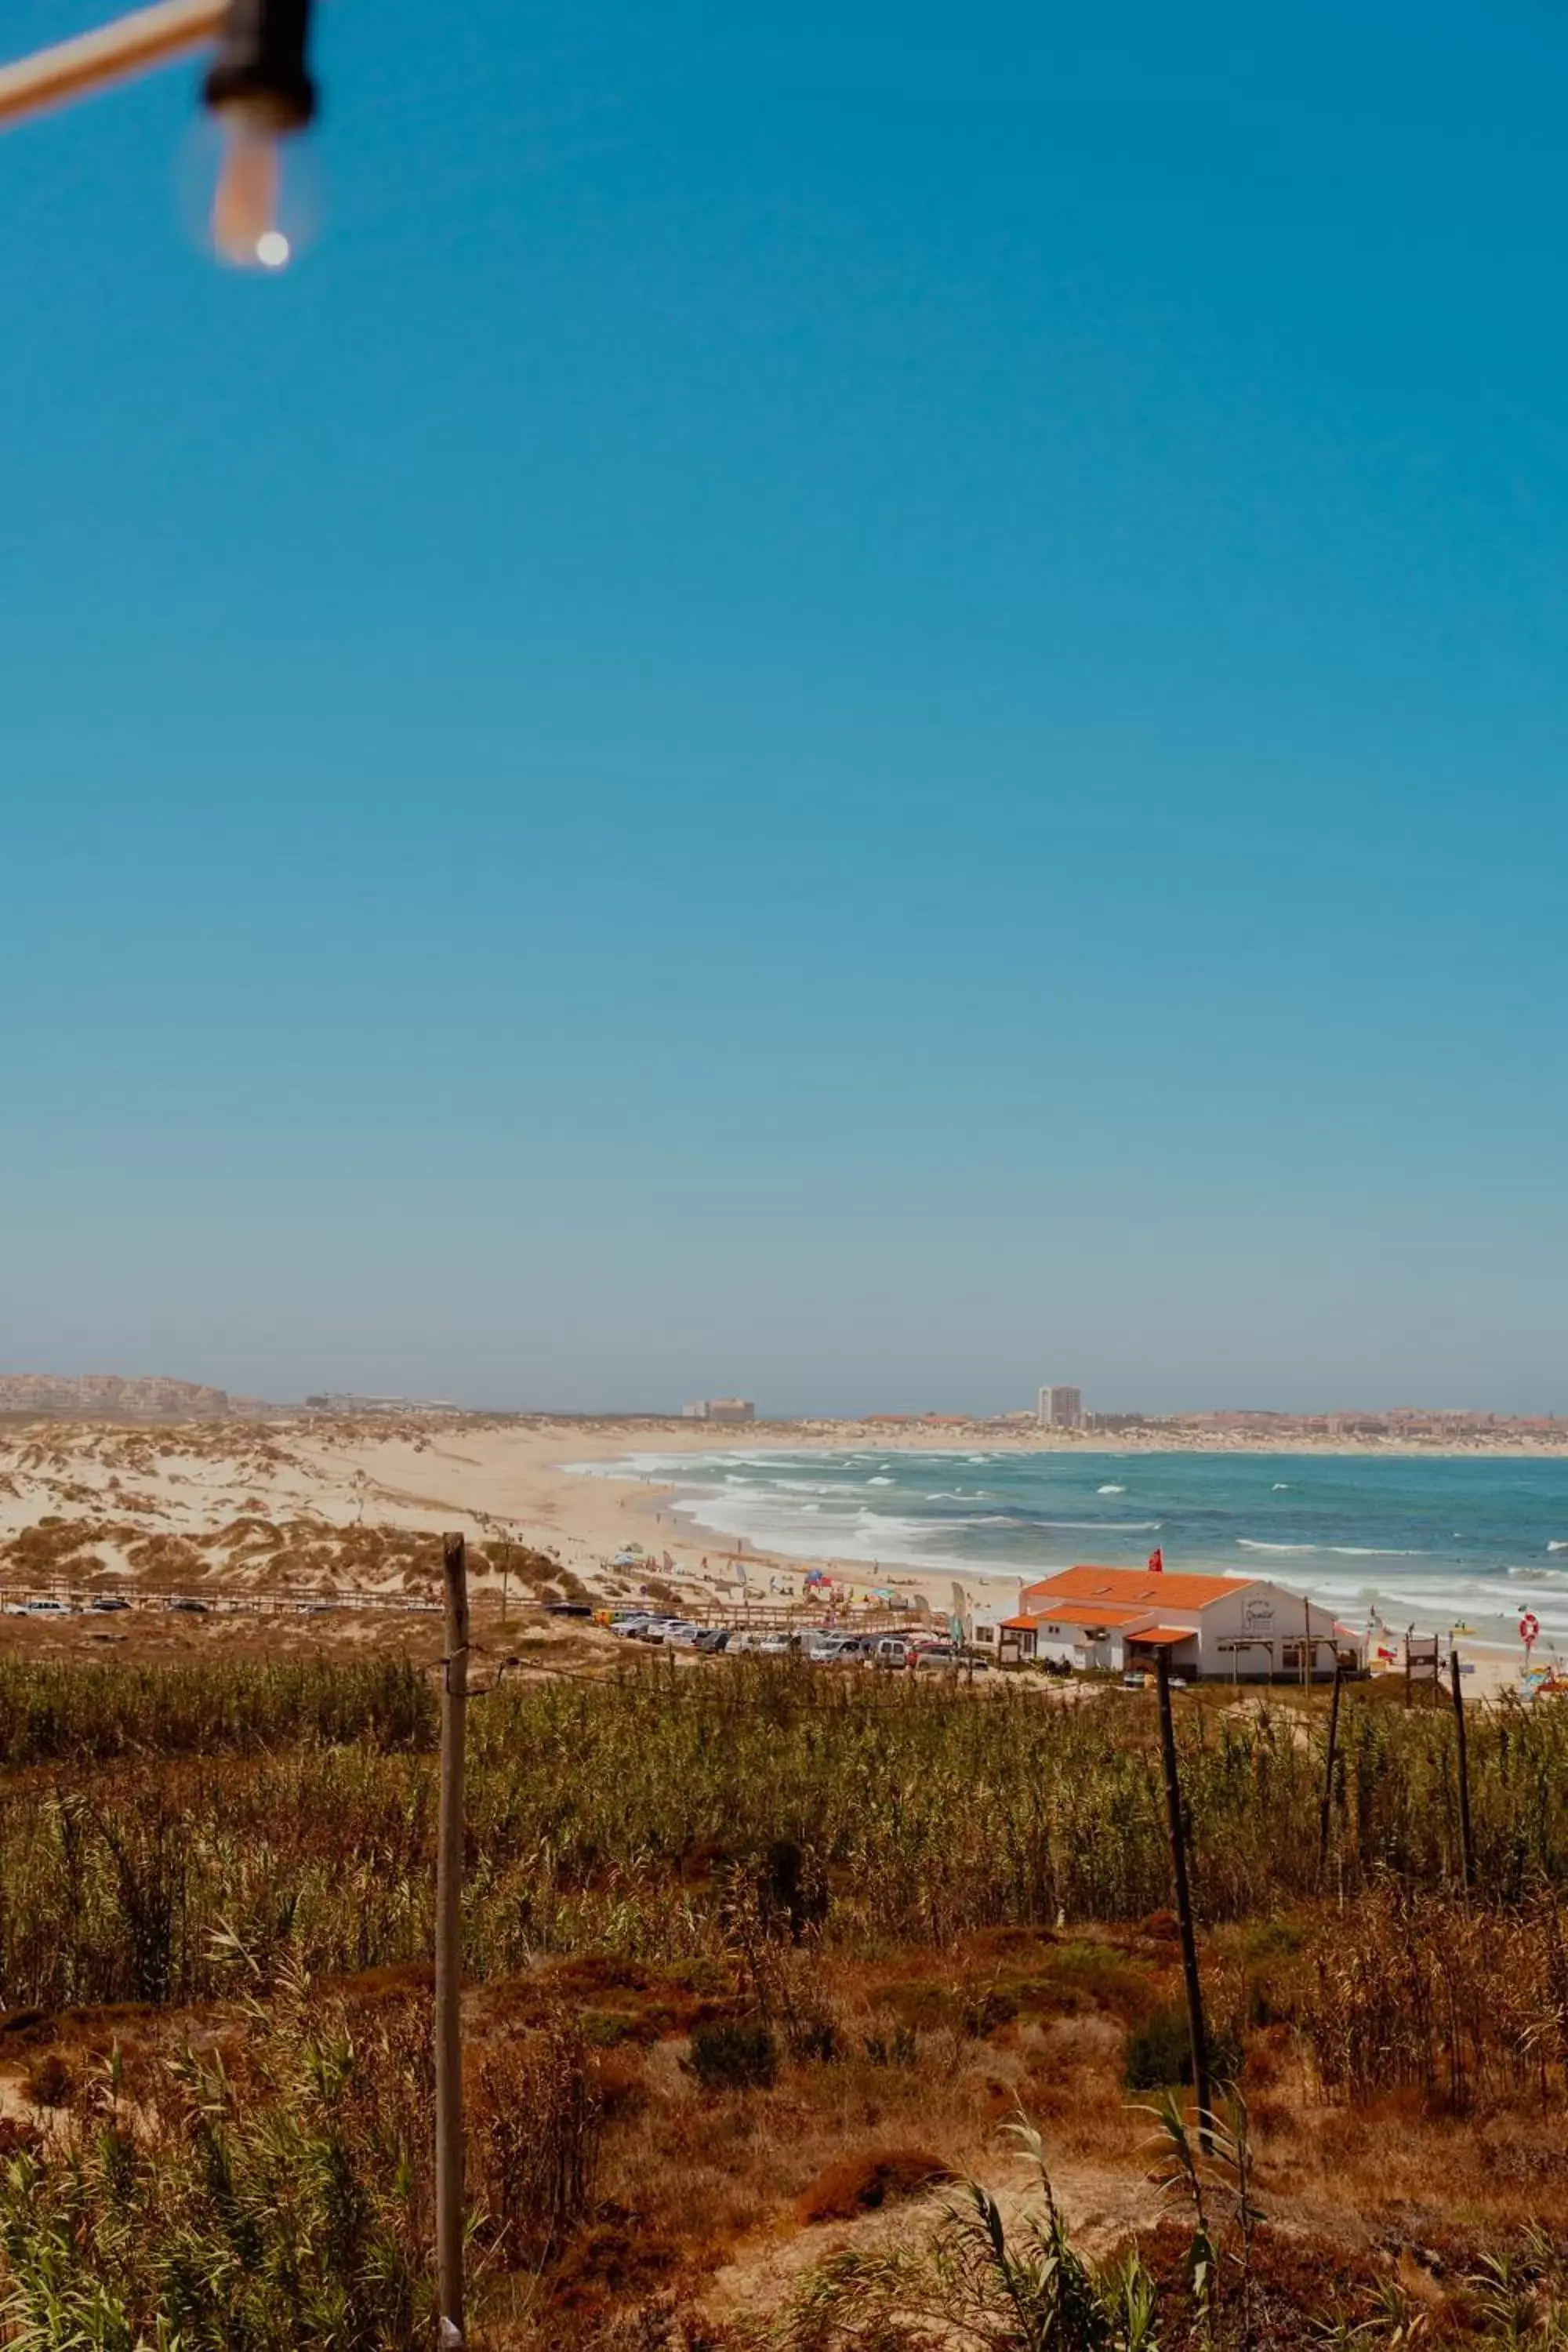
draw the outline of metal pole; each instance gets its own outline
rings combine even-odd
[[[227,0],[160,0],[154,5],[0,68],[0,124],[16,121],[93,91],[167,60],[217,36],[227,16]]]
[[[1194,2088],[1197,2101],[1200,2145],[1205,2154],[1210,2152],[1211,2137],[1208,2120],[1212,2107],[1208,2050],[1186,1858],[1186,1833],[1179,1782],[1169,1681],[1169,1648],[1163,1643],[1158,1649],[1156,1672],[1162,1759],[1166,1801],[1168,1832],[1185,1986]]]
[[[1463,1882],[1467,1893],[1473,1888],[1475,1882],[1475,1863],[1469,1797],[1466,1723],[1460,1676],[1460,1662],[1457,1647],[1450,1646],[1450,1675],[1453,1705],[1456,1717],[1459,1815]]]
[[[460,2009],[461,1970],[461,1901],[464,1831],[463,1785],[468,1641],[468,1612],[464,1537],[447,1534],[444,1542],[445,1610],[435,1965],[436,2204],[441,2352],[456,2352],[464,2340],[463,2238],[464,2234]]]
[[[1342,1680],[1342,1664],[1336,1648],[1336,1660],[1331,1703],[1323,1786],[1320,1812],[1320,1832],[1318,1863],[1318,1877],[1320,1885],[1325,1869],[1330,1832],[1331,1806]]]

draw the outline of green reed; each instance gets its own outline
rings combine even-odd
[[[973,1694],[915,1681],[849,1678],[765,1662],[693,1674],[638,1665],[606,1682],[517,1678],[471,1707],[466,1929],[469,1967],[484,1975],[587,1948],[671,1960],[717,1952],[735,1887],[781,1839],[805,1848],[831,1893],[826,1932],[842,1949],[934,1942],[993,1925],[1137,1919],[1169,1900],[1165,1829],[1151,1705],[1116,1691],[1062,1706],[1025,1687]],[[431,1682],[408,1665],[384,1662],[152,1670],[10,1666],[0,1679],[0,2001],[9,2007],[202,1999],[215,1988],[214,1935],[237,1934],[264,1969],[289,1954],[316,1972],[340,1973],[424,1958],[430,1945],[435,1815]],[[1440,1710],[1399,1711],[1357,1694],[1343,1708],[1326,1886],[1320,1888],[1316,1845],[1323,1764],[1321,1715],[1294,1705],[1238,1711],[1208,1697],[1186,1703],[1178,1723],[1198,1905],[1210,1922],[1244,1919],[1325,1891],[1350,1894],[1390,1881],[1441,1888],[1458,1879],[1452,1724]],[[1507,1903],[1568,1884],[1568,1717],[1510,1708],[1475,1716],[1469,1743],[1480,1894]]]

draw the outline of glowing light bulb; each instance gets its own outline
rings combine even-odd
[[[265,266],[275,240],[282,244],[282,258],[287,259],[288,245],[278,227],[279,199],[281,182],[281,162],[277,141],[268,131],[241,116],[226,127],[223,154],[215,192],[210,224],[213,248],[219,258],[235,267]]]
[[[222,143],[206,234],[216,257],[232,267],[276,272],[287,266],[310,226],[309,192],[302,188],[301,139],[316,113],[316,96],[305,57],[311,0],[232,0],[215,58],[202,86],[206,119]]]

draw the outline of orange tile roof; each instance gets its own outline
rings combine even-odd
[[[1158,1627],[1137,1632],[1127,1638],[1134,1643],[1167,1646],[1197,1638],[1196,1630],[1192,1628],[1179,1629]]]
[[[1018,1618],[1005,1622],[1011,1625],[1034,1625],[1050,1622],[1083,1627],[1102,1626],[1110,1627],[1136,1622],[1148,1613],[1144,1611],[1114,1605],[1099,1607],[1075,1601],[1052,1601],[1034,1608]]]
[[[1254,1578],[1151,1571],[1139,1569],[1079,1565],[1061,1571],[1029,1587],[1020,1597],[1035,1609],[1058,1601],[1110,1602],[1128,1607],[1176,1607],[1200,1610],[1258,1580]]]

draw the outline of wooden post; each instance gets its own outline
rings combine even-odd
[[[1315,1664],[1315,1650],[1311,1632],[1311,1606],[1310,1598],[1303,1596],[1304,1634],[1302,1652],[1302,1685],[1304,1693],[1310,1691],[1311,1677]]]
[[[1321,1885],[1326,1864],[1331,1822],[1331,1806],[1342,1680],[1342,1663],[1336,1648],[1335,1669],[1331,1701],[1323,1787],[1320,1812],[1320,1831],[1318,1865],[1318,1880]]]
[[[1459,1657],[1457,1647],[1450,1646],[1450,1675],[1453,1705],[1456,1717],[1459,1815],[1463,1882],[1467,1893],[1473,1889],[1475,1882],[1475,1862],[1469,1798],[1466,1724],[1461,1683]]]
[[[14,121],[101,89],[130,75],[163,63],[219,34],[226,15],[226,0],[157,0],[155,4],[0,68],[0,123]]]
[[[503,1543],[503,1576],[501,1603],[501,1623],[504,1629],[507,1620],[508,1592],[510,1568],[510,1540],[507,1538]]]
[[[1404,1704],[1408,1709],[1412,1703],[1412,1667],[1410,1645],[1411,1634],[1407,1627],[1404,1643],[1404,1679],[1405,1685]]]
[[[447,1534],[444,1543],[445,1612],[435,1965],[436,2189],[440,2352],[458,2352],[464,2331],[463,2240],[464,2236],[460,2010],[461,1971],[461,1900],[464,1833],[463,1782],[468,1641],[468,1613],[464,1537]]]
[[[1208,2123],[1212,2104],[1207,2040],[1198,1966],[1186,1857],[1186,1832],[1180,1790],[1170,1689],[1168,1644],[1158,1647],[1156,1670],[1162,1759],[1166,1800],[1168,1832],[1185,1986],[1194,2078],[1198,2111],[1200,2145],[1205,2154],[1210,2152],[1211,2137]]]

